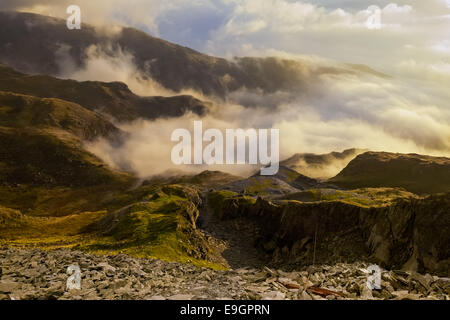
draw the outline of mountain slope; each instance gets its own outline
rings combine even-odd
[[[251,195],[268,196],[277,196],[284,195],[315,187],[324,187],[321,183],[316,180],[303,175],[285,166],[280,166],[277,174],[270,176],[263,176],[258,172],[250,177],[249,178],[231,182],[220,187],[226,190],[230,190],[234,192],[243,193]]]
[[[445,157],[436,157],[414,154],[405,154],[381,152],[367,152],[358,156],[354,159],[337,175],[329,180],[330,183],[346,188],[375,187],[402,187],[409,191],[420,194],[444,192],[450,191],[450,159]]]
[[[0,64],[0,90],[13,92],[45,98],[57,98],[77,103],[88,109],[106,114],[118,120],[133,120],[139,117],[143,117],[149,119],[154,119],[160,117],[175,117],[183,115],[185,112],[190,111],[200,115],[206,112],[209,105],[206,103],[187,95],[170,97],[141,97],[136,95],[130,91],[126,84],[118,82],[107,83],[94,81],[79,82],[74,80],[64,80],[44,75],[27,75]]]
[[[101,115],[72,102],[53,98],[43,98],[0,91],[0,242],[35,245],[45,247],[62,246],[77,246],[87,251],[117,253],[121,251],[134,255],[192,263],[202,266],[223,268],[221,257],[216,257],[205,236],[195,229],[201,200],[196,189],[185,186],[159,186],[139,187],[134,176],[110,168],[98,158],[83,148],[83,141],[104,137],[117,141],[123,133]],[[125,212],[116,224],[115,212]]]
[[[205,170],[197,174],[187,174],[183,172],[170,171],[163,175],[155,176],[148,180],[144,181],[143,185],[154,185],[170,183],[171,184],[194,185],[200,188],[200,189],[215,188],[215,187],[237,181],[242,179],[242,177],[236,176],[226,172]]]
[[[347,165],[353,158],[368,150],[356,149],[348,149],[341,152],[333,152],[326,154],[300,153],[295,154],[287,159],[280,162],[280,165],[282,165],[313,178],[320,179],[327,179],[333,177]]]
[[[104,32],[89,25],[83,25],[81,30],[69,31],[64,20],[29,13],[7,12],[0,12],[1,27],[0,32],[0,61],[24,72],[60,75],[69,60],[77,69],[85,66],[88,59],[87,49],[93,47],[108,56],[115,56],[118,52],[131,54],[138,70],[146,77],[150,77],[169,89],[177,91],[187,88],[191,88],[209,95],[224,97],[229,92],[242,88],[259,89],[265,92],[274,92],[280,90],[304,90],[322,74],[357,74],[364,73],[378,76],[376,72],[367,67],[346,65],[334,66],[311,65],[308,61],[292,60],[273,58],[237,58],[231,61],[202,54],[191,49],[153,37],[137,29],[125,28],[113,35]]]
[[[118,139],[122,134],[120,130],[99,114],[86,109],[77,104],[59,99],[49,98],[40,98],[32,96],[0,91],[0,126],[20,128],[47,129],[56,129],[66,131],[72,134],[82,140],[92,140],[98,137],[104,137],[112,139]]]
[[[97,114],[73,103],[57,99],[44,99],[0,91],[0,183],[13,184],[84,186],[103,184],[121,180],[122,174],[106,167],[102,161],[82,148],[82,141],[91,140],[101,136],[116,139],[122,133],[111,123]]]

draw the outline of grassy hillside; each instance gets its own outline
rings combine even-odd
[[[119,139],[121,134],[120,130],[98,113],[89,110],[75,103],[69,102],[64,100],[51,98],[41,98],[9,92],[0,91],[0,126],[6,127],[39,129],[56,131],[57,130],[65,131],[82,140],[92,140],[98,137],[104,137],[114,139]]]
[[[386,206],[398,199],[420,198],[418,196],[403,189],[389,188],[365,188],[350,190],[345,190],[327,189],[323,189],[311,189],[291,194],[277,198],[277,200],[294,200],[302,202],[321,202],[340,201],[357,206],[368,207],[373,207]]]
[[[127,253],[135,256],[157,258],[171,261],[190,262],[200,266],[224,268],[203,234],[196,230],[197,208],[201,201],[196,189],[185,186],[151,185],[138,187],[136,178],[129,174],[112,169],[95,156],[83,149],[83,142],[101,137],[120,142],[123,133],[103,116],[75,103],[55,98],[43,98],[9,92],[0,91],[0,243],[23,246],[36,246],[45,248],[74,247],[96,253]],[[212,179],[211,175],[205,173],[197,177],[198,182]]]
[[[221,261],[202,233],[196,230],[195,222],[198,216],[197,203],[200,199],[195,189],[173,185],[168,185],[160,187],[144,187],[124,193],[128,200],[127,205],[115,210],[105,210],[94,212],[83,212],[62,217],[41,217],[26,215],[17,210],[0,207],[0,244],[6,242],[10,244],[22,246],[36,246],[42,248],[71,247],[99,254],[110,254],[125,253],[138,257],[144,257],[189,263],[201,266],[222,269]],[[116,206],[115,200],[111,199],[109,206]]]
[[[82,142],[99,137],[116,138],[120,136],[120,131],[111,123],[99,115],[73,103],[57,99],[43,99],[0,91],[0,183],[9,185],[26,184],[40,186],[65,186],[72,187],[89,186],[113,183],[126,179],[126,175],[106,167],[102,161],[82,148]]]
[[[124,83],[116,82],[107,83],[95,81],[90,81],[80,82],[73,80],[64,80],[46,75],[27,75],[0,64],[0,90],[12,92],[44,98],[56,98],[76,103],[90,110],[105,114],[121,121],[133,120],[139,117],[150,119],[154,119],[160,117],[175,117],[183,115],[185,112],[190,111],[200,115],[206,112],[209,104],[189,96],[185,95],[169,97],[141,97],[134,94]]]
[[[194,185],[202,189],[217,188],[228,183],[234,182],[242,179],[242,177],[237,176],[227,173],[219,171],[214,171],[206,170],[196,174],[188,174],[176,172],[168,173],[167,175],[163,175],[155,176],[148,180],[144,181],[144,184],[154,185],[161,184],[166,184],[168,183],[173,184]]]
[[[289,184],[278,178],[274,176],[252,176],[251,178],[235,181],[227,184],[221,187],[225,190],[229,190],[237,193],[258,196],[275,196],[279,195],[286,194],[298,191],[298,190]]]
[[[95,211],[103,209],[100,204],[108,194],[129,188],[136,180],[131,175],[110,168],[97,157],[83,149],[83,142],[100,137],[117,140],[122,136],[121,131],[99,114],[88,110],[77,104],[58,99],[36,97],[0,91],[0,205],[19,210],[24,213],[45,216],[60,216],[87,211]]]

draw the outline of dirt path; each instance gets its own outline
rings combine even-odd
[[[221,254],[231,268],[234,269],[249,267],[256,268],[266,265],[266,259],[259,253],[254,244],[258,231],[256,227],[248,222],[240,221],[237,219],[230,221],[224,221],[216,218],[208,208],[206,197],[205,197],[203,206],[200,209],[200,216],[198,224],[199,229],[214,242],[221,252]]]

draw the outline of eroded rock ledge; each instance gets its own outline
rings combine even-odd
[[[304,265],[314,263],[352,262],[360,260],[376,262],[388,269],[401,269],[438,274],[444,276],[450,276],[450,254],[448,245],[450,241],[450,194],[440,194],[421,199],[401,199],[388,206],[380,207],[369,207],[359,206],[340,201],[305,202],[291,201],[273,202],[259,198],[254,202],[245,197],[233,197],[224,200],[221,209],[221,219],[237,219],[244,224],[246,219],[259,226],[259,235],[255,242],[259,249],[272,257],[273,261],[282,264]]]

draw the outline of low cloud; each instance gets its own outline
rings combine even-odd
[[[228,128],[280,128],[280,158],[285,159],[296,153],[325,153],[352,148],[408,153],[413,152],[441,156],[450,156],[450,108],[439,108],[440,98],[424,87],[422,91],[416,91],[410,83],[363,74],[340,74],[338,75],[323,75],[315,85],[315,90],[306,96],[296,92],[276,92],[269,95],[241,90],[231,95],[226,102],[217,101],[206,116],[202,118],[192,114],[187,114],[181,118],[150,121],[143,120],[121,125],[121,129],[129,133],[129,139],[120,147],[113,146],[104,140],[97,141],[88,146],[89,150],[101,157],[113,166],[132,171],[143,177],[160,174],[169,170],[181,170],[189,172],[197,172],[207,169],[221,170],[241,175],[249,174],[256,169],[251,166],[178,166],[171,163],[170,158],[171,149],[176,143],[170,141],[171,132],[178,128],[186,128],[192,132],[193,120],[202,120],[205,128],[216,128],[223,131]],[[331,164],[329,168],[322,168],[328,175],[342,165]]]
[[[92,80],[106,82],[120,81],[126,83],[133,92],[139,95],[146,96],[152,96],[156,95],[169,96],[176,94],[165,88],[142,72],[135,64],[133,55],[120,49],[116,50],[111,54],[111,48],[105,53],[105,48],[92,45],[86,49],[84,63],[81,68],[77,67],[70,56],[69,51],[70,47],[66,45],[61,45],[57,53],[57,57],[59,66],[59,76],[63,78],[68,78],[80,81],[87,81]]]
[[[381,78],[364,73],[324,74],[313,79],[304,74],[308,88],[307,94],[303,88],[268,94],[244,89],[231,93],[225,102],[215,101],[215,105],[203,120],[205,127],[218,128],[280,128],[281,158],[304,152],[325,153],[354,147],[358,148],[397,152],[413,152],[444,156],[450,156],[450,74],[447,36],[450,30],[450,9],[444,0],[418,1],[363,1],[346,5],[328,5],[328,1],[318,1],[318,5],[306,2],[241,0],[201,1],[137,1],[132,4],[125,1],[81,1],[83,21],[109,25],[116,23],[138,27],[159,36],[167,34],[186,45],[191,44],[197,49],[222,56],[249,55],[265,56],[272,55],[287,57],[294,59],[305,58],[311,68],[328,62],[318,56],[354,63],[365,63],[389,74],[393,78]],[[181,118],[150,121],[141,120],[120,126],[129,133],[129,138],[119,149],[101,140],[89,145],[89,149],[112,165],[136,172],[139,176],[144,177],[178,167],[170,163],[171,131],[177,128],[190,128],[196,116],[188,114]],[[119,50],[113,53],[91,46],[86,53],[88,59],[80,70],[67,57],[68,48],[61,44],[58,54],[64,77],[80,80],[123,81],[135,92],[142,95],[168,95],[179,94],[167,90],[141,73],[134,64],[133,54]],[[17,9],[64,17],[66,8],[70,1],[47,1],[44,6],[34,1],[19,0],[15,1],[2,1],[1,9]],[[382,30],[370,30],[363,26],[368,14],[367,6],[378,3],[382,10]],[[205,100],[215,100],[188,89],[184,92]],[[205,168],[182,167],[183,170],[200,170]],[[245,170],[231,166],[228,171]],[[121,29],[111,29],[111,37]],[[206,20],[208,16],[214,17],[213,21]]]

